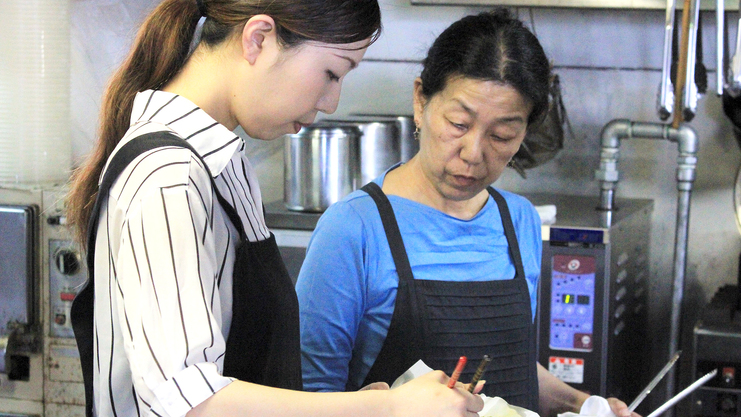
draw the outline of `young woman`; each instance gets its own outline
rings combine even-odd
[[[469,381],[478,361],[486,354],[493,359],[484,376],[486,393],[549,416],[566,411],[578,411],[588,394],[572,389],[536,363],[534,321],[541,256],[540,218],[533,206],[523,197],[491,187],[520,147],[528,128],[541,119],[548,108],[550,65],[537,38],[503,8],[492,12],[468,16],[452,24],[432,43],[420,77],[414,81],[414,116],[420,150],[408,163],[392,167],[383,175],[326,210],[314,231],[297,283],[300,306],[304,383],[307,390],[332,391],[354,390],[372,381],[390,381],[420,358],[435,369],[453,370],[461,354],[474,362],[460,378]],[[610,398],[613,411],[620,416],[631,416],[625,403]]]
[[[459,384],[453,390],[446,388],[447,376],[438,371],[398,390],[369,390],[347,394],[302,393],[297,300],[273,237],[265,225],[260,190],[241,138],[231,132],[240,125],[249,136],[268,141],[312,123],[317,112],[334,113],[345,74],[356,67],[380,30],[380,12],[377,0],[165,0],[153,11],[141,29],[129,57],[112,80],[105,97],[99,139],[91,156],[74,175],[68,209],[69,217],[87,251],[90,280],[74,302],[72,317],[86,381],[87,415],[106,416],[383,416],[474,416],[484,403]]]

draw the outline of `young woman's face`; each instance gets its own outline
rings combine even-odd
[[[500,83],[460,77],[450,78],[443,90],[426,102],[422,94],[421,80],[416,80],[414,98],[415,118],[420,128],[420,160],[424,174],[443,198],[462,202],[473,197],[499,178],[507,164],[518,150],[526,134],[528,117],[533,106],[513,87]]]
[[[301,127],[313,123],[318,112],[331,114],[337,109],[342,83],[346,75],[359,64],[367,48],[368,40],[347,44],[333,45],[322,43],[310,42],[291,49],[278,51],[272,63],[262,72],[261,82],[242,87],[251,90],[247,94],[256,97],[256,108],[244,108],[238,116],[239,123],[251,137],[269,140],[285,134],[297,133]]]

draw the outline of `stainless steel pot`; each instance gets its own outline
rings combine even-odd
[[[353,119],[340,122],[355,124],[363,134],[360,140],[360,156],[361,174],[359,187],[371,181],[380,175],[387,169],[400,161],[401,145],[399,127],[395,120],[373,120]]]
[[[392,121],[396,122],[398,130],[400,146],[400,161],[405,162],[411,159],[419,151],[419,143],[414,137],[414,132],[416,128],[414,121],[413,116],[409,115],[375,114],[357,113],[352,116],[358,117],[364,120],[387,121]]]
[[[355,123],[318,123],[304,128],[296,134],[285,136],[284,157],[284,203],[289,210],[321,212],[357,188],[361,177],[360,154],[360,140],[362,133]]]

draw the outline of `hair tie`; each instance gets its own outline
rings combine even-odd
[[[206,16],[206,9],[203,0],[196,0],[196,5],[197,3],[198,10],[201,16],[204,17]]]

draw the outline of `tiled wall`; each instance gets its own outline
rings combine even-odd
[[[529,171],[527,180],[508,170],[495,186],[518,192],[545,192],[596,196],[599,188],[592,175],[599,162],[599,133],[603,125],[615,118],[658,123],[655,107],[660,75],[664,12],[659,10],[622,10],[518,8],[517,12],[528,24],[532,23],[561,79],[565,105],[576,136],[567,138],[564,150],[552,161]],[[741,152],[722,110],[720,99],[712,92],[700,100],[697,117],[690,123],[701,138],[697,175],[691,209],[684,318],[685,342],[689,342],[697,308],[706,302],[720,284],[735,282],[741,241],[734,217],[733,188]],[[337,115],[346,115],[354,112],[411,113],[411,85],[420,70],[419,63],[436,34],[457,18],[483,9],[470,7],[412,6],[405,0],[381,0],[385,30],[381,39],[368,50],[365,61],[347,77]],[[124,55],[134,33],[134,27],[155,0],[72,0],[72,52],[73,152],[78,160],[92,147],[100,96],[107,78]],[[619,167],[621,175],[617,196],[655,199],[652,231],[650,321],[655,363],[665,361],[669,323],[676,202],[676,145],[665,141],[631,140],[622,143]],[[249,153],[258,170],[266,202],[283,198],[282,142],[250,141]],[[709,82],[711,92],[715,82],[714,15],[702,13],[705,64],[710,69]],[[735,35],[737,13],[727,15],[732,39]]]

